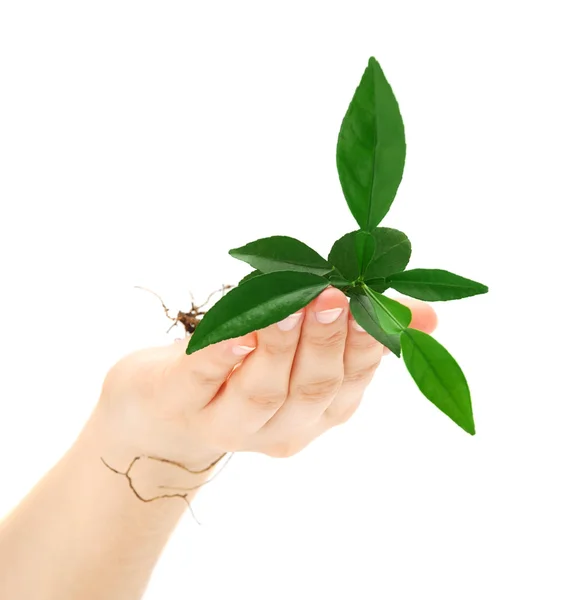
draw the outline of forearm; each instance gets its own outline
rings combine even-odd
[[[116,447],[106,438],[105,432],[92,418],[69,451],[37,485],[16,509],[0,523],[0,597],[24,600],[133,600],[141,597],[157,560],[171,533],[186,508],[182,498],[170,498],[144,502],[137,497],[125,476],[115,474],[102,463],[101,456],[118,470],[125,471],[132,457],[127,450]],[[134,489],[146,499],[171,491],[158,489],[157,483],[192,486],[206,481],[208,474],[199,475],[177,474],[177,483],[172,472],[169,479],[162,478],[161,465],[151,469],[142,463],[137,470],[134,466]],[[173,468],[163,464],[165,472]]]

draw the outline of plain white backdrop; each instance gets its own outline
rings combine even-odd
[[[198,598],[305,599],[329,598],[474,600],[523,598],[575,598],[575,542],[573,342],[573,235],[575,103],[572,20],[568,1],[234,2],[37,1],[0,2],[0,515],[10,510],[69,447],[94,406],[106,371],[124,354],[144,346],[169,343],[168,323],[156,298],[132,286],[154,288],[174,310],[188,308],[190,288],[199,301],[224,283],[235,283],[251,269],[227,254],[229,249],[266,235],[285,234],[301,239],[325,255],[336,238],[356,227],[338,185],[334,149],[341,120],[371,54],[378,59],[396,94],[404,117],[408,150],[404,178],[394,205],[382,224],[406,231],[414,245],[411,266],[447,269],[490,285],[489,295],[436,305],[441,323],[435,335],[461,363],[471,386],[478,435],[468,436],[420,395],[400,360],[387,356],[352,421],[320,438],[298,456],[281,460],[253,454],[238,455],[194,501],[201,528],[186,514],[157,567],[145,599],[187,598],[192,581]]]

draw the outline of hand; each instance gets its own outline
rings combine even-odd
[[[180,340],[167,346],[138,351],[119,361],[107,374],[97,412],[104,416],[107,435],[128,453],[160,456],[196,468],[205,466],[224,453],[239,451],[254,451],[277,457],[288,457],[298,452],[331,427],[346,422],[358,408],[365,390],[387,349],[364,331],[359,331],[350,315],[348,299],[340,290],[330,287],[296,315],[292,315],[282,322],[239,338],[211,345],[189,356],[184,353],[189,340]],[[432,307],[422,302],[405,299],[413,314],[412,326],[428,332],[435,330],[437,319]]]

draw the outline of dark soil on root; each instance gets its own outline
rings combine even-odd
[[[208,311],[202,311],[201,309],[208,304],[213,295],[219,292],[223,294],[228,290],[234,287],[234,285],[222,285],[222,288],[211,293],[203,304],[196,306],[192,294],[192,304],[191,308],[188,312],[178,311],[176,318],[169,315],[169,309],[168,309],[160,296],[151,290],[138,286],[135,287],[149,292],[156,296],[160,301],[167,317],[173,322],[168,331],[169,332],[173,327],[179,323],[181,323],[188,334],[193,334],[202,316]]]

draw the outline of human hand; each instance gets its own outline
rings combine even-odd
[[[226,452],[253,451],[276,457],[288,457],[298,452],[331,427],[346,422],[357,409],[386,349],[366,332],[357,330],[350,314],[347,296],[331,286],[295,316],[245,336],[211,345],[190,355],[185,354],[187,340],[177,341],[167,346],[138,351],[120,360],[108,373],[96,411],[105,421],[106,434],[125,454],[158,456],[196,468],[204,467]],[[425,303],[410,299],[401,299],[413,311],[412,327],[431,333],[436,328],[437,320],[434,310]],[[247,354],[237,355],[238,348]]]

